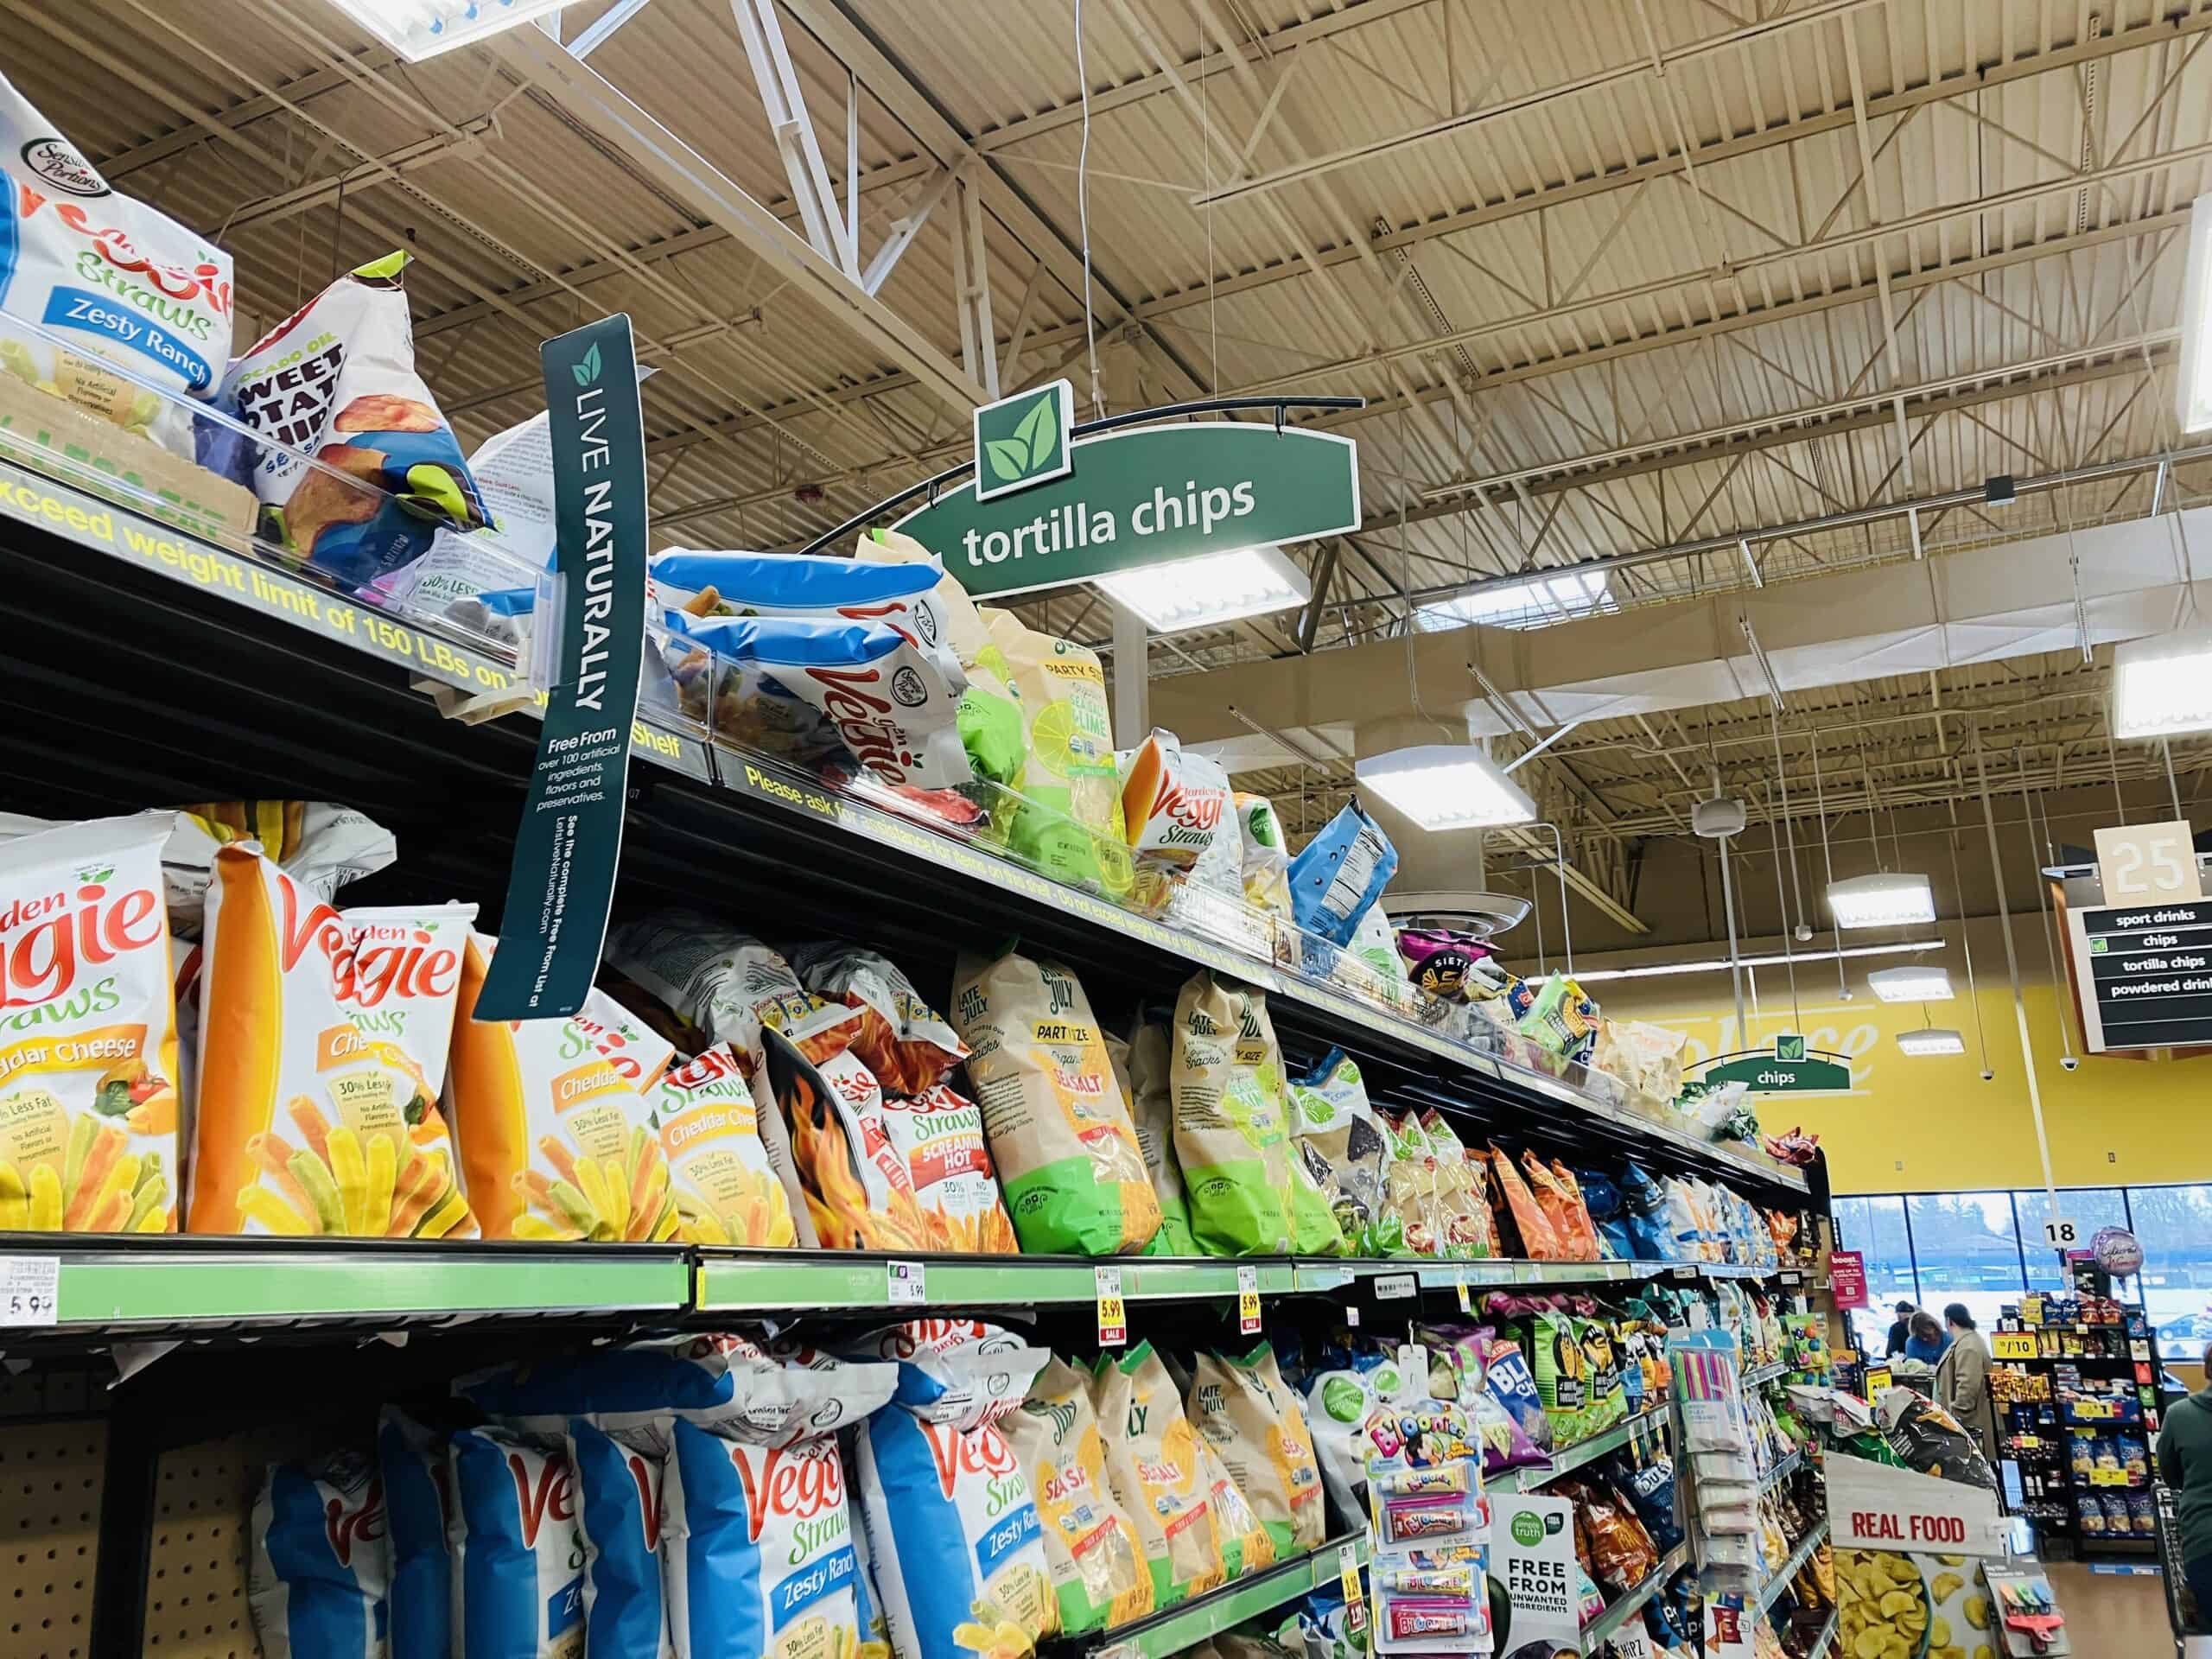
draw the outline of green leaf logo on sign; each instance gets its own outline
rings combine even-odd
[[[1071,385],[1065,379],[980,407],[975,413],[975,434],[977,461],[976,499],[987,499],[1067,475],[1071,465],[1069,445],[1073,406]]]
[[[598,346],[594,343],[586,352],[582,359],[571,366],[573,376],[578,387],[587,387],[597,382],[601,370],[601,360]]]
[[[1777,1034],[1776,1040],[1776,1058],[1779,1061],[1790,1061],[1803,1062],[1807,1058],[1806,1039],[1801,1034]]]

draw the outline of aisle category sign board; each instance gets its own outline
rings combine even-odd
[[[596,977],[611,906],[626,806],[627,773],[644,640],[646,484],[642,416],[629,319],[619,314],[546,341],[541,348],[555,474],[557,569],[563,580],[559,664],[546,702],[537,753],[517,835],[498,948],[478,999],[474,1017],[486,1020],[566,1017],[581,1010]]]
[[[2199,899],[2067,912],[2067,924],[2082,999],[2087,1047],[2093,1052],[2212,1044],[2212,900]]]

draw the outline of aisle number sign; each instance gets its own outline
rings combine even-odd
[[[2195,900],[2204,898],[2190,823],[2179,821],[2097,829],[2094,836],[2103,900],[2107,907]]]
[[[2071,1218],[2051,1218],[2043,1224],[2044,1234],[2049,1245],[2056,1249],[2072,1249],[2081,1242],[2078,1224]]]
[[[1101,1347],[1116,1347],[1127,1344],[1126,1310],[1122,1294],[1122,1269],[1117,1266],[1101,1265],[1095,1268],[1095,1289],[1097,1339]]]

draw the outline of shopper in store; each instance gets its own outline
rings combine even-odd
[[[1986,1339],[1979,1332],[1969,1308],[1955,1301],[1945,1306],[1944,1316],[1948,1342],[1936,1370],[1934,1397],[1968,1433],[1977,1436],[1986,1455],[1994,1456],[1996,1433],[1993,1408],[1986,1382],[1991,1356]]]
[[[1912,1316],[1918,1311],[1914,1304],[1908,1300],[1900,1300],[1895,1306],[1896,1319],[1889,1330],[1885,1357],[1893,1358],[1904,1352],[1910,1336]]]
[[[2171,1409],[2156,1445],[2158,1476],[2176,1494],[2184,1579],[2198,1606],[2200,1621],[2212,1614],[2212,1344],[2208,1345],[2203,1355],[2208,1386],[2187,1396]]]
[[[1904,1349],[1904,1357],[1934,1366],[1941,1361],[1947,1344],[1942,1331],[1932,1315],[1923,1311],[1915,1311],[1910,1317],[1909,1335]]]

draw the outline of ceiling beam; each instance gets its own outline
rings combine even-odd
[[[251,97],[207,118],[207,124],[187,124],[158,137],[97,159],[98,169],[111,181],[193,147],[214,141],[210,125],[231,132],[282,111],[288,104],[300,104],[347,83],[357,72],[379,73],[398,61],[393,52],[372,48],[353,55],[351,68],[334,63],[280,84],[271,92]]]

